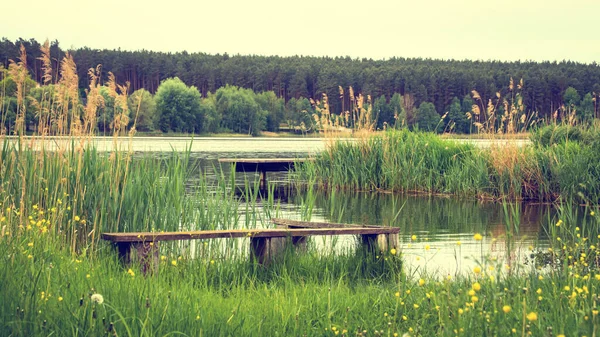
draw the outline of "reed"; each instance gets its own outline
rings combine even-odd
[[[436,135],[405,130],[390,130],[381,134],[373,134],[350,140],[339,140],[333,143],[322,153],[315,155],[315,162],[308,162],[301,166],[301,176],[310,183],[330,189],[380,190],[429,194],[451,194],[476,198],[545,201],[553,201],[561,197],[594,204],[600,201],[597,190],[600,170],[599,158],[592,141],[560,143],[550,147],[538,146],[520,146],[508,144],[493,144],[487,148],[477,148],[469,144],[460,144],[451,140],[445,140]]]

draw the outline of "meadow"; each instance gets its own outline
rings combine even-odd
[[[16,139],[1,136],[0,171],[0,336],[234,336],[433,336],[596,336],[599,324],[600,276],[598,264],[600,218],[598,208],[598,158],[594,141],[550,138],[525,148],[495,147],[484,150],[443,140],[434,135],[400,130],[364,137],[352,143],[335,142],[295,176],[296,183],[306,187],[302,214],[309,221],[314,189],[348,189],[454,195],[504,202],[506,234],[500,238],[474,233],[470,240],[480,245],[489,240],[504,240],[508,252],[520,227],[513,200],[555,201],[558,212],[544,222],[543,230],[549,237],[549,248],[532,247],[529,262],[499,259],[484,253],[472,257],[477,265],[466,274],[439,275],[403,266],[403,246],[372,255],[355,247],[323,252],[311,241],[306,252],[288,251],[267,266],[250,261],[246,241],[239,239],[161,245],[158,272],[144,274],[138,265],[123,266],[111,245],[100,240],[100,233],[118,231],[167,231],[171,230],[256,227],[280,213],[277,200],[260,198],[256,181],[246,180],[243,186],[236,186],[234,175],[222,172],[210,180],[195,168],[189,151],[137,157],[116,142],[113,152],[98,152],[91,143],[98,87],[93,75],[86,102],[78,102],[72,60],[66,58],[52,94],[42,95],[36,112],[20,110],[16,120],[23,122],[27,113],[39,114],[39,133],[32,138],[23,138],[23,124],[16,124]],[[51,134],[65,137],[70,141],[49,151],[35,146]],[[126,102],[126,89],[111,81],[115,102]],[[14,64],[10,70],[16,79],[27,71],[24,65]],[[115,107],[116,120],[126,119],[126,104]],[[117,122],[114,135],[133,134],[132,130],[124,130]],[[422,239],[413,233],[411,241],[418,242]],[[17,89],[17,102],[24,100]],[[455,242],[458,255],[462,243]]]

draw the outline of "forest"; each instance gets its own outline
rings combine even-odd
[[[116,83],[128,84],[130,124],[136,119],[136,129],[140,131],[184,132],[189,133],[232,132],[256,135],[265,130],[275,131],[287,127],[303,133],[320,129],[324,111],[335,124],[346,127],[356,127],[360,115],[367,113],[373,121],[372,127],[378,129],[398,124],[430,131],[474,132],[473,122],[489,123],[490,108],[499,116],[514,110],[517,120],[546,120],[577,117],[577,121],[588,121],[599,116],[597,99],[600,94],[600,68],[597,63],[583,64],[569,61],[555,62],[510,62],[471,60],[445,60],[392,57],[386,60],[354,59],[349,57],[273,56],[190,53],[185,52],[167,53],[148,51],[99,50],[85,47],[72,50],[62,49],[57,40],[49,43],[54,78],[58,78],[60,62],[68,52],[76,65],[81,102],[85,102],[90,80],[90,68],[97,76],[99,85],[106,85],[112,72]],[[0,78],[4,99],[2,103],[3,123],[8,133],[16,115],[16,101],[11,98],[13,92],[9,72],[10,63],[18,61],[23,45],[31,82],[29,96],[39,97],[42,91],[36,83],[45,83],[40,51],[43,44],[33,39],[10,41],[4,37],[0,42],[0,64],[4,69]],[[98,128],[100,132],[111,131],[115,107],[106,91],[101,89],[106,104],[98,113]],[[37,124],[34,116],[28,116],[27,127],[31,131]],[[502,117],[490,121],[501,130]]]

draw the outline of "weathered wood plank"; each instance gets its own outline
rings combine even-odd
[[[287,163],[302,162],[315,160],[312,158],[221,158],[218,162],[229,163],[274,163],[283,162]]]
[[[389,227],[370,225],[345,224],[343,223],[333,223],[317,222],[301,221],[285,219],[278,218],[274,218],[270,220],[274,224],[280,226],[284,226],[290,228],[394,228],[391,233],[399,233],[400,228],[394,227]]]
[[[157,233],[149,232],[127,233],[102,233],[102,239],[114,242],[146,242],[163,241],[184,240],[197,239],[254,237],[259,238],[288,237],[299,237],[321,235],[363,235],[386,234],[394,234],[399,232],[399,228],[391,227],[349,227],[345,228],[299,228],[253,229],[217,230],[178,232],[169,232]]]
[[[232,159],[228,158],[226,159],[219,159],[219,163],[230,163],[235,165],[236,172],[273,172],[293,170],[296,163],[298,163],[313,160],[312,158],[267,158],[245,159],[244,158],[238,159]]]

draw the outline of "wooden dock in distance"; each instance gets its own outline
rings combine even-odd
[[[235,172],[259,172],[261,175],[260,186],[261,190],[266,190],[267,186],[267,172],[274,172],[289,171],[295,169],[295,164],[315,160],[311,158],[240,158],[238,159],[225,158],[219,159],[219,163],[227,163],[235,165]]]

